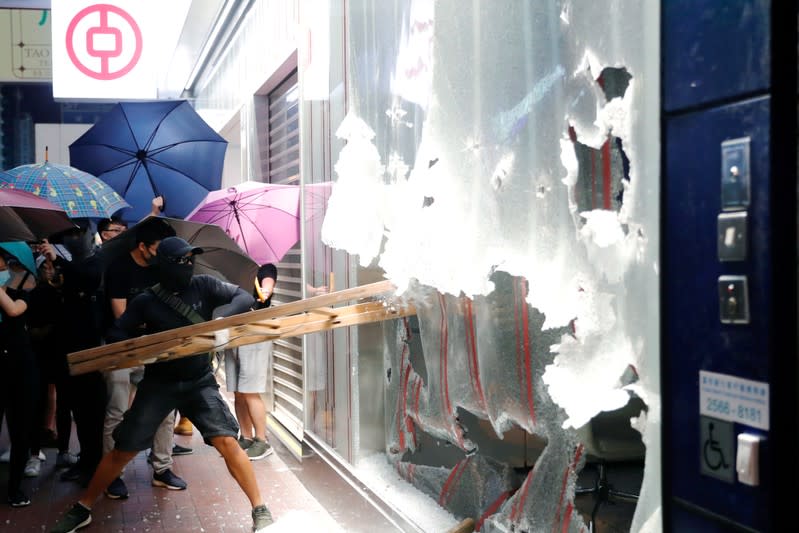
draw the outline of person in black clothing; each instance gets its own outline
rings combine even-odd
[[[176,235],[174,229],[162,218],[152,218],[129,231],[135,232],[130,250],[114,259],[105,272],[105,294],[109,300],[112,322],[123,314],[129,302],[136,296],[158,282],[158,268],[155,264],[157,246],[163,238]],[[112,370],[104,373],[108,394],[104,431],[104,454],[114,448],[113,431],[121,421],[124,413],[129,407],[130,399],[143,375],[144,366]],[[175,418],[174,412],[167,415],[155,434],[150,459],[154,472],[152,485],[173,490],[183,490],[187,488],[186,482],[171,471],[173,453],[184,454],[192,453],[192,449],[173,444],[173,430]],[[112,499],[123,499],[128,497],[128,488],[120,476],[112,482],[106,490],[106,495]]]
[[[55,388],[55,421],[56,431],[54,436],[49,428],[44,430],[49,442],[40,438],[40,447],[57,447],[56,468],[67,468],[77,464],[77,457],[69,451],[72,428],[72,417],[69,399],[69,374],[55,330],[57,318],[55,310],[59,309],[62,303],[60,290],[62,278],[56,275],[55,268],[51,261],[44,260],[40,255],[37,259],[39,282],[30,293],[27,320],[31,339],[37,358],[40,374],[39,400],[37,405],[38,413],[35,417],[35,421],[41,420],[43,425],[48,413],[50,398],[50,384]],[[42,433],[41,428],[33,427],[34,433]],[[33,448],[32,455],[37,451]]]
[[[209,354],[200,354],[147,365],[132,405],[114,432],[115,448],[104,457],[82,496],[50,533],[69,533],[91,523],[91,507],[102,492],[137,454],[149,446],[157,428],[168,413],[176,408],[190,417],[208,445],[214,446],[223,457],[229,470],[252,504],[253,531],[260,531],[273,522],[271,515],[263,502],[251,463],[237,441],[239,427],[221,395],[211,367]],[[107,337],[111,343],[135,336],[142,325],[151,333],[182,327],[196,321],[214,319],[248,311],[253,303],[253,298],[239,287],[207,275],[193,276],[194,256],[203,252],[178,237],[167,237],[160,242],[156,253],[160,281],[157,286],[134,297]]]
[[[102,345],[103,309],[101,287],[103,264],[94,251],[89,221],[85,219],[72,219],[79,227],[55,236],[72,256],[69,261],[57,254],[53,244],[45,241],[37,250],[52,262],[60,280],[59,299],[51,311],[56,318],[55,327],[56,338],[60,341],[56,348],[60,349],[59,359],[62,366],[62,372],[68,372],[67,354]],[[62,474],[61,479],[65,481],[76,481],[85,485],[102,457],[103,424],[107,399],[105,382],[99,371],[68,377],[67,396],[56,401],[67,401],[73,414],[80,448],[79,462]]]
[[[35,284],[34,272],[28,271],[18,257],[25,251],[29,257],[29,265],[33,262],[32,253],[25,243],[0,243],[0,422],[4,413],[7,418],[11,446],[8,485],[8,501],[12,507],[21,507],[31,504],[30,500],[21,487],[23,472],[30,455],[30,441],[36,408],[38,384],[38,370],[28,331],[26,320],[29,292]]]

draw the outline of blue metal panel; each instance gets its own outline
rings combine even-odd
[[[770,353],[774,349],[769,338],[771,279],[769,272],[770,230],[769,97],[762,97],[666,119],[666,147],[664,181],[664,273],[663,288],[665,328],[664,398],[671,404],[665,410],[669,431],[664,437],[664,453],[670,454],[672,486],[667,498],[677,498],[738,523],[757,529],[771,530],[769,497],[773,489],[771,481],[773,459],[765,453],[761,455],[762,478],[760,487],[750,487],[737,482],[732,484],[700,474],[699,393],[698,370],[707,370],[765,382],[771,382]],[[723,140],[751,136],[752,201],[749,211],[749,258],[744,262],[720,263],[717,257],[717,217],[721,210],[720,146]],[[747,325],[720,324],[717,279],[724,274],[748,275],[751,323]],[[736,425],[735,435],[746,428]]]
[[[769,85],[770,69],[769,26],[771,9],[769,0],[662,0],[663,28],[663,108],[669,111],[766,89]]]

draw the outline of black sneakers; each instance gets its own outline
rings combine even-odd
[[[30,498],[21,490],[17,490],[13,496],[9,496],[8,501],[11,507],[23,507],[27,506],[31,504]]]
[[[83,487],[87,487],[93,473],[86,473],[79,463],[70,467],[60,475],[60,481],[71,481],[79,483]]]
[[[49,532],[52,533],[72,533],[88,525],[92,520],[90,510],[79,503],[76,503]]]
[[[174,444],[172,451],[172,456],[188,455],[193,453],[193,449],[189,447],[185,447],[178,444]]]
[[[173,473],[170,468],[160,473],[154,473],[152,481],[153,486],[166,488],[170,490],[185,490],[187,487],[187,483],[182,479]]]
[[[123,480],[119,477],[118,477],[112,481],[110,485],[106,488],[105,493],[108,498],[113,499],[127,499],[129,495],[126,485]]]
[[[262,504],[252,509],[253,528],[252,528],[253,532],[258,533],[265,531],[268,526],[272,525],[274,521],[270,512],[266,506]]]

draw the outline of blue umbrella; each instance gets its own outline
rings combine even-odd
[[[208,192],[220,188],[227,142],[201,118],[187,101],[173,101],[118,103],[90,129],[69,146],[71,165],[97,176],[126,199],[132,207],[120,214],[127,220],[139,220],[150,212],[152,199],[158,195],[165,198],[164,215],[181,219],[192,211]]]

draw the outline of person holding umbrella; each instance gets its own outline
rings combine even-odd
[[[37,249],[54,266],[61,281],[55,308],[51,310],[55,318],[54,331],[60,342],[55,346],[61,352],[57,354],[63,371],[67,372],[67,354],[102,345],[103,308],[100,293],[103,265],[100,257],[94,253],[93,236],[88,219],[72,219],[79,227],[52,237],[60,241],[71,256],[71,260],[67,260],[57,254],[55,246],[50,242],[41,243]],[[68,402],[74,417],[80,448],[79,462],[62,474],[61,480],[86,483],[102,457],[103,426],[107,396],[105,382],[99,371],[67,378],[67,397],[57,399]]]
[[[91,523],[91,507],[104,490],[139,452],[149,447],[157,428],[169,412],[177,408],[189,416],[208,444],[214,446],[224,459],[228,469],[252,504],[253,531],[261,532],[274,522],[271,514],[263,502],[252,465],[237,441],[239,427],[219,391],[208,354],[200,354],[147,365],[131,407],[114,432],[115,448],[103,457],[86,490],[78,501],[60,520],[50,533],[71,533]],[[159,269],[159,283],[131,300],[107,337],[109,341],[120,341],[136,335],[138,330],[146,324],[148,332],[153,333],[249,311],[254,299],[241,288],[208,275],[194,275],[194,260],[203,250],[178,237],[167,237],[161,241],[155,253]]]
[[[30,290],[36,285],[35,276],[36,269],[31,249],[25,242],[2,242],[0,246],[0,378],[2,382],[0,389],[0,420],[6,412],[11,446],[8,486],[8,502],[13,507],[27,506],[31,503],[29,497],[22,491],[21,484],[24,470],[30,456],[32,428],[37,400],[38,382],[38,371],[26,321],[26,315]]]
[[[227,390],[234,393],[234,404],[236,416],[241,429],[239,444],[245,451],[251,461],[262,459],[273,453],[266,436],[266,407],[261,394],[266,392],[268,372],[273,346],[272,340],[224,350],[226,383]],[[277,269],[274,264],[268,263],[261,266],[254,281],[253,295],[255,302],[253,309],[262,309],[270,306],[273,292],[277,279]]]

